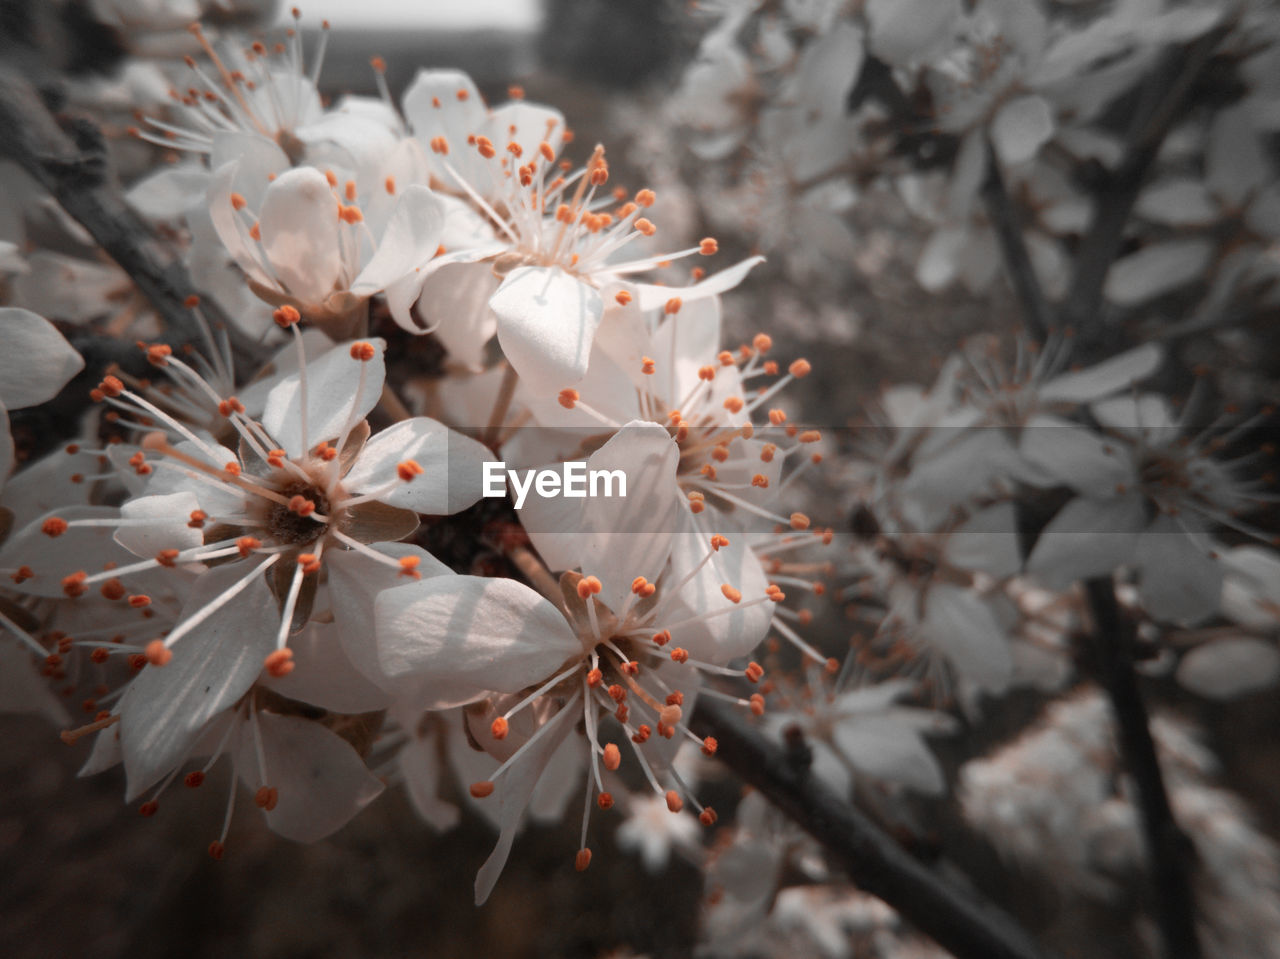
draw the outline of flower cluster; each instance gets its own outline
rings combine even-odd
[[[935,843],[949,801],[1009,859],[1062,871],[1067,896],[1109,899],[1145,866],[1136,804],[1099,696],[1077,687],[1116,678],[1090,659],[1098,649],[1186,694],[1228,703],[1280,683],[1280,562],[1274,530],[1274,359],[1254,347],[1278,277],[1276,24],[1265,5],[1124,0],[1108,5],[993,0],[868,0],[864,3],[733,0],[692,5],[703,35],[669,99],[621,151],[577,142],[564,114],[513,86],[491,102],[464,71],[421,68],[395,96],[381,57],[370,64],[378,96],[330,97],[321,78],[330,29],[253,40],[215,18],[259,13],[257,3],[104,4],[149,60],[126,80],[75,86],[75,99],[112,116],[125,84],[134,119],[114,130],[134,223],[175,254],[161,278],[88,214],[14,173],[0,229],[0,711],[41,713],[84,751],[83,775],[121,767],[126,799],[147,817],[207,782],[228,786],[221,832],[200,839],[222,860],[242,783],[274,833],[304,843],[332,836],[392,785],[439,831],[477,815],[498,837],[473,880],[477,905],[491,897],[528,822],[570,823],[564,867],[587,871],[606,834],[655,875],[679,858],[704,870],[706,954],[931,955],[898,914],[850,888],[820,846],[759,793],[724,788],[714,717],[728,714],[777,753],[786,782],[859,807],[906,845]],[[1154,723],[1177,819],[1196,824],[1202,935],[1219,956],[1262,947],[1276,910],[1236,875],[1274,893],[1277,854],[1233,797],[1206,783],[1216,763],[1192,730]],[[935,343],[893,349],[894,382],[866,372],[844,345],[885,333],[849,315],[887,290],[909,314],[933,294],[965,288],[958,316],[982,293],[984,334],[957,319]],[[1181,126],[1152,105],[1177,54],[1218,69]],[[995,329],[1002,257],[1029,321],[1018,335]],[[658,155],[657,180],[626,189],[613,172]],[[1043,718],[1003,748],[1023,703],[1035,701]],[[1214,370],[1225,355],[1248,367],[1238,378]],[[1234,907],[1257,929],[1233,928]]]

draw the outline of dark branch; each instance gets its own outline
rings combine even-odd
[[[1100,678],[1106,689],[1116,721],[1121,757],[1137,788],[1137,800],[1149,861],[1158,921],[1166,959],[1197,959],[1201,954],[1195,924],[1196,914],[1191,882],[1195,851],[1173,816],[1133,664],[1134,626],[1121,615],[1110,579],[1094,579],[1086,583],[1095,629],[1095,648]]]
[[[197,292],[185,268],[165,243],[158,242],[147,225],[128,205],[108,177],[106,152],[99,129],[87,120],[76,119],[64,130],[47,108],[31,82],[12,65],[0,66],[0,153],[14,160],[51,194],[68,214],[78,221],[129,276],[157,310],[175,343],[196,342],[200,335],[196,321],[184,301]],[[226,327],[243,360],[253,358],[246,344],[236,342],[234,327],[229,326],[214,303],[205,299],[200,307],[212,323]]]
[[[1053,316],[1036,275],[1027,249],[1018,215],[1005,186],[998,159],[988,139],[986,144],[987,162],[987,177],[981,191],[987,213],[998,239],[1010,281],[1021,304],[1027,333],[1038,343],[1043,343],[1053,324]]]
[[[1141,89],[1135,113],[1137,119],[1121,163],[1106,176],[1096,194],[1092,222],[1081,243],[1072,279],[1060,312],[1060,326],[1077,329],[1089,341],[1095,338],[1103,307],[1103,291],[1108,271],[1122,248],[1125,226],[1152,164],[1194,84],[1215,48],[1230,29],[1224,24],[1188,46],[1168,50]]]
[[[1009,915],[976,894],[950,885],[903,849],[857,810],[807,774],[808,767],[743,723],[728,709],[704,698],[699,700],[690,725],[700,736],[713,735],[718,741],[717,756],[823,845],[862,890],[879,897],[959,959],[1041,959],[1047,955]]]

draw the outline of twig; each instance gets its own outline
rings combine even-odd
[[[1042,290],[1027,249],[1018,216],[1006,188],[995,151],[988,138],[985,144],[987,156],[987,177],[981,191],[988,215],[996,233],[1010,281],[1021,304],[1027,331],[1035,342],[1043,344],[1053,322],[1052,312]]]
[[[1137,109],[1138,121],[1129,140],[1123,160],[1104,180],[1096,194],[1092,222],[1080,245],[1069,289],[1060,309],[1059,325],[1074,328],[1082,335],[1081,342],[1087,343],[1095,337],[1103,307],[1103,291],[1107,275],[1123,244],[1125,226],[1151,166],[1198,76],[1230,26],[1222,24],[1187,47],[1169,50],[1149,77],[1140,94]]]
[[[77,118],[70,126],[73,137],[59,125],[30,81],[11,64],[0,66],[0,153],[14,160],[50,193],[131,278],[165,321],[166,329],[177,342],[197,342],[200,337],[199,326],[184,301],[197,292],[184,266],[164,244],[157,242],[147,224],[129,207],[116,187],[108,181],[105,149],[99,129],[87,120]],[[252,361],[253,354],[211,300],[205,300],[200,307],[214,324],[226,327],[239,358]]]
[[[1197,959],[1201,954],[1195,923],[1196,915],[1190,875],[1194,865],[1194,848],[1173,817],[1133,664],[1134,624],[1121,616],[1110,578],[1089,580],[1086,585],[1095,631],[1095,644],[1098,666],[1115,717],[1122,760],[1134,781],[1156,902],[1155,907],[1166,959]]]
[[[703,698],[698,701],[691,724],[697,735],[712,735],[718,740],[717,757],[821,843],[843,865],[859,888],[882,899],[959,959],[1042,959],[1048,955],[1009,915],[975,893],[953,887],[905,851],[850,804],[843,801],[810,776],[806,766],[741,722],[728,708]]]

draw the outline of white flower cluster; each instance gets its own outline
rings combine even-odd
[[[332,834],[396,778],[426,818],[443,827],[457,819],[455,780],[501,833],[475,884],[478,902],[494,887],[525,816],[560,816],[571,793],[586,794],[578,869],[589,864],[588,813],[613,806],[615,791],[648,790],[669,816],[690,804],[705,826],[717,821],[672,764],[682,745],[714,755],[716,741],[692,734],[687,721],[698,695],[721,697],[759,715],[763,669],[749,658],[768,632],[792,564],[771,554],[832,540],[788,503],[790,481],[818,461],[819,431],[791,425],[772,399],[811,369],[803,358],[780,369],[765,333],[732,351],[722,344],[720,294],[743,281],[759,256],[719,270],[678,273],[673,260],[715,261],[716,240],[666,252],[654,249],[653,192],[615,189],[601,145],[579,167],[561,157],[572,137],[560,112],[522,98],[491,108],[465,73],[422,69],[397,105],[388,98],[322,104],[296,32],[277,49],[213,42],[193,27],[206,57],[187,61],[189,87],[163,117],[145,117],[134,136],[194,155],[144,178],[129,194],[139,210],[182,231],[193,276],[249,338],[278,344],[247,365],[195,296],[186,303],[202,339],[184,350],[153,339],[154,315],[118,317],[119,333],[136,338],[151,377],[123,364],[101,372],[81,438],[26,466],[4,492],[10,527],[0,552],[13,703],[64,715],[43,681],[69,692],[93,687],[83,704],[92,721],[63,737],[95,736],[85,773],[123,764],[128,794],[149,816],[177,778],[194,788],[224,759],[281,835],[306,842]],[[20,308],[6,310],[5,404],[19,407],[49,399],[83,364],[47,320]],[[533,496],[495,525],[482,508],[484,463],[500,459],[526,469],[571,460],[625,479],[625,495],[575,499]],[[431,333],[448,353],[449,371],[426,396],[401,396],[388,371],[404,359],[370,328],[378,321],[397,344]],[[454,571],[422,547],[439,524],[458,523],[474,557],[490,544],[501,560],[496,576]],[[442,417],[410,414],[405,398]],[[226,826],[208,851],[223,856]]]
[[[693,715],[726,705],[771,740],[810,782],[916,838],[959,765],[963,811],[1012,857],[1050,860],[1074,892],[1101,897],[1144,864],[1101,698],[1057,698],[1041,728],[988,758],[944,764],[928,741],[980,724],[1015,688],[1053,699],[1080,680],[1081,638],[1100,629],[1083,584],[1105,584],[1155,673],[1206,699],[1232,700],[1280,682],[1280,561],[1264,513],[1276,500],[1259,433],[1275,412],[1202,414],[1209,379],[1179,346],[1246,293],[1274,307],[1280,202],[1268,139],[1278,129],[1274,29],[1262,5],[1123,0],[1107,5],[982,0],[727,0],[697,6],[714,19],[653,137],[684,136],[706,223],[750,238],[732,257],[714,237],[666,246],[655,190],[617,187],[604,145],[577,151],[564,115],[513,87],[497,106],[460,70],[421,69],[396,100],[375,57],[378,98],[322,96],[319,80],[329,26],[309,54],[297,28],[273,44],[198,24],[172,34],[206,3],[94,4],[184,60],[150,69],[168,85],[121,138],[146,167],[125,194],[134,212],[178,251],[195,288],[177,319],[95,249],[49,194],[11,172],[0,223],[0,711],[40,713],[89,746],[84,775],[122,766],[126,796],[146,816],[217,773],[230,782],[223,828],[207,852],[222,859],[241,782],[276,833],[304,843],[333,835],[390,785],[402,786],[421,817],[443,831],[474,809],[499,835],[474,884],[477,904],[490,897],[526,822],[581,822],[575,869],[591,865],[594,811],[622,820],[613,836],[657,874],[677,855],[706,869],[708,954],[932,955],[893,912],[843,884],[814,842],[754,792],[718,827],[717,741]],[[860,205],[895,198],[919,240],[906,270],[924,291],[985,290],[999,270],[1000,225],[981,199],[993,182],[1031,212],[1019,242],[1048,301],[1060,297],[1094,210],[1079,172],[1088,163],[1125,172],[1114,111],[1171,47],[1221,35],[1237,72],[1236,101],[1168,137],[1101,289],[1111,308],[1140,308],[1198,283],[1187,317],[1149,336],[1094,335],[1088,367],[1077,364],[1077,332],[1060,324],[1038,343],[971,336],[938,365],[932,386],[883,384],[858,429],[832,401],[821,429],[797,418],[806,391],[851,387],[843,373],[784,353],[777,328],[739,343],[724,305],[759,295],[767,252],[795,277],[846,280],[881,258],[853,229]],[[1169,723],[1156,728],[1174,779],[1174,813],[1198,826],[1205,935],[1222,955],[1255,950],[1275,926],[1276,854],[1227,794],[1204,786],[1212,757]],[[577,495],[544,478],[568,464],[618,483]],[[511,477],[514,495],[493,495],[493,476]]]

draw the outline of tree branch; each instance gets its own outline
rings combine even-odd
[[[1021,304],[1027,331],[1035,342],[1043,344],[1053,322],[1053,315],[1034,270],[1025,242],[1019,218],[1006,188],[995,151],[988,138],[985,143],[987,158],[987,176],[981,191],[987,213],[999,242],[1009,279]]]
[[[699,736],[712,735],[718,740],[717,757],[821,843],[842,864],[858,887],[882,899],[959,959],[1044,959],[1047,955],[1009,915],[975,893],[953,887],[905,851],[857,810],[810,777],[806,766],[744,724],[726,707],[703,698],[698,701],[690,725]]]
[[[164,243],[158,242],[147,224],[129,207],[116,187],[108,181],[106,151],[98,128],[85,119],[76,119],[70,126],[73,137],[59,125],[30,81],[11,64],[0,66],[0,153],[15,161],[49,192],[131,278],[165,321],[166,330],[179,342],[195,342],[200,336],[199,326],[184,301],[197,292],[185,268]],[[228,323],[215,303],[204,299],[200,308],[213,324],[226,328],[240,360],[252,360],[251,348]]]
[[[1087,335],[1096,330],[1103,308],[1103,291],[1107,275],[1122,246],[1126,224],[1152,164],[1202,69],[1230,27],[1222,24],[1187,47],[1168,50],[1143,87],[1136,108],[1136,121],[1121,163],[1107,175],[1096,195],[1092,220],[1080,246],[1070,286],[1060,309],[1059,324]]]
[[[1195,856],[1194,848],[1174,819],[1133,665],[1134,626],[1121,615],[1110,578],[1088,580],[1086,585],[1095,631],[1095,647],[1099,671],[1114,713],[1122,759],[1137,788],[1137,799],[1156,901],[1156,911],[1166,959],[1197,959],[1201,954],[1195,923],[1196,915],[1191,879]]]

